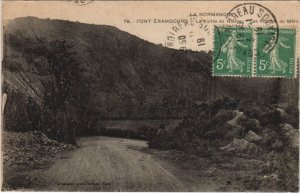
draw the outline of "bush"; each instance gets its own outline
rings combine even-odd
[[[274,109],[275,110],[270,110],[270,111],[266,113],[261,116],[260,121],[262,125],[262,126],[275,125],[279,125],[283,120],[281,114],[278,110]]]
[[[171,131],[167,131],[161,132],[159,136],[155,136],[149,143],[149,146],[153,148],[164,149],[177,149],[189,153],[195,154],[208,155],[214,150],[227,144],[234,140],[248,140],[243,139],[250,130],[258,134],[262,137],[261,141],[257,144],[264,146],[268,150],[282,151],[283,146],[280,137],[278,128],[280,123],[284,121],[282,113],[275,106],[245,103],[239,106],[239,108],[244,114],[239,113],[238,117],[236,113],[237,104],[230,104],[230,100],[218,100],[197,104],[189,109],[188,115],[177,128]],[[289,113],[293,112],[297,115],[297,109],[290,106]],[[231,120],[236,117],[236,121],[234,125],[227,122]]]
[[[234,117],[234,114],[231,108],[238,106],[236,100],[226,98],[224,99],[220,99],[214,100],[204,103],[197,104],[191,107],[188,112],[186,117],[179,126],[172,131],[166,131],[162,132],[159,136],[155,136],[149,143],[149,147],[161,149],[178,149],[183,151],[192,152],[196,151],[206,154],[207,149],[208,145],[212,141],[218,140],[222,140],[226,135],[229,130],[227,126],[226,122]]]
[[[209,124],[209,127],[212,128],[218,128],[222,126],[224,126],[225,123],[233,118],[234,118],[234,114],[232,110],[220,110],[212,119]]]
[[[155,137],[151,138],[153,139],[149,141],[148,144],[150,148],[163,149],[169,149],[178,148],[173,138],[172,140],[172,135],[168,132],[164,130],[162,131],[161,131],[159,135]]]
[[[297,106],[298,105],[291,105],[287,107],[286,112],[287,112],[289,116],[287,120],[285,120],[285,122],[291,124],[294,128],[299,129],[299,110]]]
[[[194,138],[194,139],[189,142],[190,143],[185,143],[183,150],[184,151],[188,153],[193,154],[204,156],[210,156],[212,154],[210,142],[207,140],[206,139]]]
[[[270,128],[266,128],[262,133],[262,138],[263,138],[262,142],[263,146],[264,147],[270,150],[272,150],[272,145],[278,141],[280,141],[281,137],[276,131],[276,129]]]
[[[229,140],[231,140],[235,138],[238,139],[240,139],[244,137],[246,133],[245,132],[245,128],[241,126],[237,125],[238,126],[234,126],[229,124],[225,124],[224,129],[226,132],[225,137],[224,135],[224,139]]]
[[[244,111],[243,111],[246,116],[248,117],[257,119],[261,117],[262,116],[265,109],[259,108],[261,107],[253,106],[248,106],[247,109],[246,107]]]
[[[249,132],[247,131],[251,130],[255,132],[258,132],[260,128],[260,124],[258,120],[256,119],[249,118],[245,116],[241,116],[238,120],[238,125],[243,126],[241,127],[245,128],[245,132]]]

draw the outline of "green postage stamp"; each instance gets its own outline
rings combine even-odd
[[[296,74],[296,31],[295,29],[279,28],[281,29],[257,28],[221,27],[215,27],[214,40],[214,52],[213,75],[216,76],[230,76],[253,77],[274,77],[293,78]]]
[[[253,57],[252,51],[253,53],[253,46],[252,42],[253,30],[250,28],[226,27],[217,28],[216,26],[215,31],[215,39],[214,44],[215,52],[215,60],[213,68],[214,75],[231,76],[251,76],[252,70]]]
[[[266,40],[266,34],[273,32],[269,29],[263,29],[261,35],[257,35],[257,45],[256,52],[257,50],[256,71],[256,76],[264,76],[287,77],[294,77],[295,73],[295,54],[296,46],[295,48],[296,36],[296,29],[279,29],[279,35],[276,44],[271,49],[269,45],[263,45]]]

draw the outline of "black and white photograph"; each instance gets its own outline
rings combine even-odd
[[[96,192],[299,192],[299,38],[300,1],[100,1],[86,0],[64,1],[37,1],[7,0],[2,2],[1,113],[1,191]]]

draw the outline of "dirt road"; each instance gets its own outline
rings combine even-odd
[[[265,191],[269,192],[274,191],[284,191],[287,189],[284,185],[290,177],[283,180],[279,178],[277,173],[266,173],[266,169],[270,170],[270,166],[280,168],[280,166],[266,162],[262,159],[248,158],[226,155],[221,152],[216,152],[210,156],[197,156],[174,150],[159,151],[147,148],[146,141],[104,137],[84,137],[78,141],[80,148],[70,151],[66,151],[46,156],[41,158],[31,159],[32,164],[27,166],[27,168],[19,167],[9,167],[4,170],[6,171],[5,180],[6,184],[5,189],[9,190],[26,191],[135,191],[198,191],[202,192],[231,191]]]
[[[147,147],[146,141],[124,139],[105,137],[86,137],[79,140],[80,148],[72,152],[63,153],[58,155],[58,159],[52,167],[46,171],[44,171],[44,175],[47,186],[45,189],[49,191],[99,191],[194,191],[200,187],[190,186],[197,183],[190,180],[183,171],[171,172],[167,168],[174,168],[151,154],[146,153],[139,150]],[[176,176],[180,175],[180,179]],[[183,181],[181,179],[188,179]]]

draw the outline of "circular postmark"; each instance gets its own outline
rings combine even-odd
[[[271,10],[264,6],[260,4],[254,3],[244,3],[236,6],[230,10],[226,16],[227,21],[227,25],[242,28],[249,28],[253,29],[254,33],[253,40],[255,42],[254,49],[256,57],[262,57],[267,54],[274,49],[279,37],[279,26],[277,20],[275,16],[271,11]],[[263,51],[256,50],[256,47],[264,47]],[[264,39],[261,41],[256,41],[258,39]],[[264,36],[263,38],[259,37]]]
[[[95,0],[74,0],[74,3],[78,6],[83,6],[91,3]]]
[[[194,18],[189,18],[191,19],[187,19],[181,20],[173,24],[169,31],[167,33],[165,41],[165,46],[170,48],[182,50],[187,51],[207,51],[211,49],[209,43],[210,39],[209,38],[212,32],[208,25],[204,23],[195,21]]]
[[[213,71],[215,75],[252,76],[255,72],[256,68],[253,65],[257,59],[266,55],[274,49],[278,40],[279,34],[279,27],[275,16],[268,8],[256,3],[244,3],[234,6],[226,15],[223,25],[215,26],[214,29],[214,60]]]

